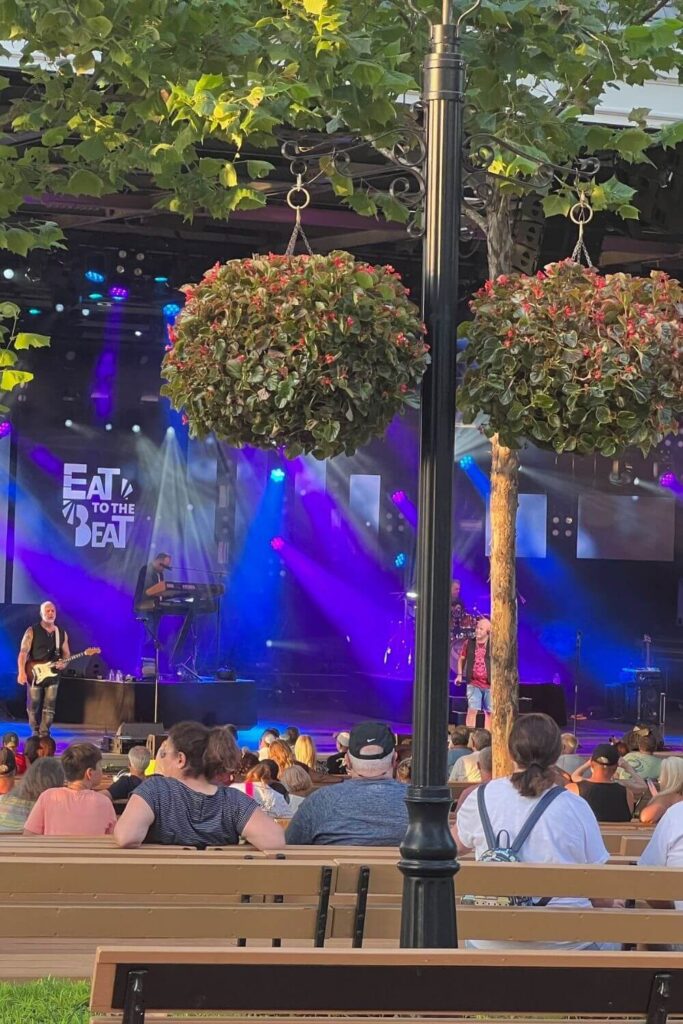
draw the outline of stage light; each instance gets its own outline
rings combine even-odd
[[[65,308],[64,304],[60,302],[59,302],[55,304],[54,308],[57,313],[61,313],[64,312]]]
[[[635,477],[633,481],[634,486],[639,486],[641,482],[639,477]]]
[[[5,280],[11,280],[15,277],[15,273],[14,269],[8,267],[3,270],[3,276]]]
[[[67,418],[64,422],[64,427],[69,428],[73,427],[73,421],[69,418]]]
[[[27,310],[28,314],[32,316],[36,316],[41,314],[41,310],[36,307],[32,307]]]
[[[103,283],[105,280],[105,275],[95,270],[87,270],[84,275],[85,279],[93,283]]]
[[[270,542],[270,545],[273,550],[277,552],[281,551],[284,547],[285,543],[283,538],[279,536],[273,537]]]
[[[400,552],[395,556],[394,562],[395,568],[403,568],[406,564],[407,558],[406,553]]]
[[[141,429],[140,425],[136,424],[135,424],[131,427],[131,431],[136,434],[140,433]]]
[[[105,424],[105,431],[112,431],[113,427],[112,423],[109,422]]]
[[[459,467],[465,471],[471,469],[474,464],[474,458],[470,455],[464,455],[459,461]]]
[[[416,600],[418,596],[417,592],[413,590],[409,590],[411,591],[406,592],[406,598],[410,600]]]
[[[659,483],[661,487],[666,488],[672,488],[676,481],[676,477],[673,472],[670,471],[663,474],[660,478]]]
[[[180,305],[176,303],[166,303],[162,308],[162,312],[164,316],[167,320],[173,320],[180,313],[181,309]]]
[[[95,301],[100,300],[104,298],[103,294],[98,292],[90,292],[87,299]]]
[[[168,283],[168,277],[159,275],[161,276],[155,276],[154,278],[154,282],[157,283]]]
[[[91,312],[90,309],[86,307],[81,310],[81,315],[85,317],[89,317]]]
[[[142,331],[138,330],[137,329],[134,333],[134,336],[139,338],[140,337],[142,336]]]
[[[278,467],[271,470],[270,475],[270,481],[277,483],[282,483],[285,479],[286,474],[284,470]]]
[[[391,499],[394,504],[397,505],[401,504],[405,499],[405,492],[401,490],[397,490],[391,494]]]
[[[129,290],[123,286],[112,286],[109,290],[109,296],[115,301],[123,301],[129,298]]]
[[[128,255],[126,250],[121,248],[118,252],[118,257],[122,259],[125,259]]]
[[[6,437],[10,434],[11,430],[11,424],[7,421],[3,421],[5,422],[0,423],[0,439]]]
[[[145,254],[141,252],[137,252],[135,257],[137,261],[144,261],[145,259]]]

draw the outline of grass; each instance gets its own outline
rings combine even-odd
[[[90,990],[90,982],[46,978],[42,980],[24,983],[0,983],[0,1024],[89,1024],[88,1006]]]

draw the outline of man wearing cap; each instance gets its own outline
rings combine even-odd
[[[631,820],[635,806],[640,796],[648,792],[647,785],[619,754],[616,746],[608,743],[596,746],[589,760],[571,774],[572,782],[566,788],[582,797],[590,806],[599,822],[627,822]],[[622,783],[615,779],[617,768],[624,768],[629,777]],[[590,780],[583,777],[589,768],[591,772]]]
[[[346,775],[346,756],[348,749],[350,736],[348,731],[343,731],[336,734],[336,740],[337,752],[329,756],[326,763],[328,774],[337,775]]]
[[[396,738],[387,724],[368,721],[359,724],[350,731],[348,750],[345,756],[349,778],[338,785],[322,787],[307,797],[295,814],[286,831],[287,845],[323,844],[329,845],[396,846],[403,840],[408,826],[408,817],[405,801],[406,787],[392,777],[396,758]]]

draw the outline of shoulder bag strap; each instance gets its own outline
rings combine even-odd
[[[555,786],[547,791],[546,791],[529,815],[512,845],[510,849],[514,854],[518,854],[535,826],[548,807],[565,790],[561,787]]]
[[[490,818],[485,805],[485,789],[487,784],[480,784],[477,788],[477,800],[479,813],[484,833],[487,849],[492,850],[496,847],[496,838],[494,834]]]

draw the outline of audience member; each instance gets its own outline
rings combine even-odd
[[[639,865],[650,867],[660,867],[683,868],[683,802],[678,802],[667,810],[657,824],[651,839],[638,861]],[[676,900],[673,905],[678,912],[683,911],[683,900]],[[683,943],[663,948],[683,952]]]
[[[10,793],[14,786],[16,775],[16,763],[14,755],[11,749],[7,747],[3,747],[0,751],[0,796]]]
[[[266,757],[260,764],[267,764],[270,769],[270,784],[276,793],[280,793],[285,798],[289,796],[286,786],[283,786],[280,780],[280,767],[277,762],[272,759],[272,757]]]
[[[547,790],[556,790],[557,796],[545,808],[518,854],[520,861],[537,864],[602,864],[609,858],[595,817],[586,802],[554,784],[553,767],[561,751],[560,730],[548,715],[534,713],[521,716],[513,724],[508,745],[514,769],[510,777],[500,778],[479,787],[467,797],[458,813],[454,834],[460,854],[474,850],[476,859],[480,861],[489,848],[480,808],[482,800],[494,836],[505,835],[504,844],[510,846]],[[467,940],[467,945],[477,948],[542,947],[549,943],[511,943],[505,940],[476,940]],[[589,907],[592,903],[582,898],[553,898],[551,906]],[[553,948],[598,948],[589,942],[560,942],[551,944]],[[611,901],[593,900],[593,905],[612,905]]]
[[[585,762],[585,758],[581,755],[577,753],[578,747],[578,739],[573,733],[561,733],[562,748],[562,752],[557,761],[557,766],[569,776]]]
[[[242,754],[239,769],[239,773],[244,776],[254,767],[259,763],[259,759],[257,755],[250,751],[246,750]]]
[[[298,728],[291,726],[284,730],[280,737],[287,744],[293,749],[294,746],[300,734]]]
[[[133,791],[143,782],[146,770],[151,760],[150,751],[144,746],[139,745],[132,747],[128,754],[128,771],[119,776],[112,784],[107,792],[113,801],[128,799]]]
[[[479,755],[482,750],[491,746],[491,733],[486,729],[474,729],[470,736],[469,742],[472,753],[462,757],[457,760],[450,774],[449,781],[458,782],[464,781],[477,783],[481,781],[481,774],[479,768]]]
[[[375,846],[396,846],[401,842],[407,829],[408,820],[405,802],[405,787],[393,778],[396,739],[388,724],[368,721],[358,724],[351,730],[346,762],[350,779],[342,784],[325,786],[312,793],[297,810],[286,832],[287,844],[317,844]]]
[[[660,777],[660,790],[646,806],[640,811],[640,821],[645,824],[653,824],[658,823],[668,809],[683,800],[683,758],[676,756],[663,759]]]
[[[256,801],[271,818],[289,818],[295,813],[290,801],[273,788],[271,784],[272,780],[270,762],[267,760],[259,763],[249,771],[244,781],[231,784],[233,788],[240,791]]]
[[[229,723],[224,725],[224,727],[228,733],[232,736],[237,745],[239,740],[238,731],[236,725]]]
[[[281,739],[277,739],[272,742],[268,749],[268,760],[274,761],[277,766],[277,771],[273,777],[277,779],[282,772],[295,763],[295,757],[289,745]]]
[[[147,778],[132,795],[114,830],[115,840],[120,847],[138,847],[148,838],[152,842],[168,845],[190,846],[235,845],[241,836],[258,848],[280,848],[284,846],[284,831],[258,807],[258,803],[232,787],[218,786],[210,781],[217,772],[226,768],[234,748],[223,728],[209,729],[197,722],[184,722],[173,726],[158,753],[157,762],[162,774]]]
[[[294,749],[294,759],[311,771],[316,771],[317,765],[317,752],[315,744],[311,736],[306,734],[298,736]]]
[[[348,749],[350,735],[348,731],[342,731],[336,734],[335,739],[337,752],[331,755],[327,759],[326,766],[328,774],[335,775],[346,775],[346,756]]]
[[[25,755],[19,751],[19,738],[17,732],[9,732],[3,736],[2,744],[4,748],[10,749],[14,755],[16,767],[16,775],[21,777],[26,771],[28,766],[26,760]]]
[[[301,766],[295,764],[285,770],[282,775],[281,780],[285,786],[289,794],[289,801],[292,814],[298,809],[301,804],[310,794],[313,790],[313,784],[309,772]]]
[[[232,785],[241,771],[242,756],[238,747],[234,733],[228,727],[223,727],[223,740],[221,744],[222,756],[213,766],[213,772],[209,781],[217,785],[226,786]],[[254,765],[259,763],[258,759],[252,754]]]
[[[492,778],[492,773],[493,761],[492,757],[493,751],[490,746],[483,749],[480,753],[479,762],[479,766],[481,778],[481,784],[490,782]],[[469,795],[476,789],[478,784],[474,784],[463,791],[458,798],[455,809],[457,813]]]
[[[61,763],[66,781],[64,788],[47,790],[39,796],[25,823],[24,834],[63,836],[93,836],[111,834],[116,822],[116,815],[110,799],[105,793],[96,791],[102,780],[102,752],[91,743],[72,743],[63,753]]]
[[[457,761],[463,756],[467,756],[472,752],[469,743],[470,729],[466,726],[459,725],[454,727],[449,731],[448,738],[448,760],[447,764],[449,775]]]
[[[269,748],[273,741],[279,738],[279,732],[275,727],[267,729],[263,732],[260,738],[258,748],[258,753],[259,761],[269,757]]]
[[[24,745],[24,754],[28,767],[30,765],[43,756],[41,750],[42,738],[34,735],[27,739]]]
[[[56,753],[56,743],[53,737],[48,735],[39,737],[40,741],[39,746],[39,756],[44,757],[54,757]]]
[[[657,738],[653,733],[637,734],[637,750],[627,753],[622,761],[644,780],[651,779],[655,780],[659,779],[663,760],[654,755],[657,748]],[[616,775],[621,782],[628,777],[628,772],[623,766]]]
[[[567,787],[569,791],[582,797],[589,804],[599,822],[626,822],[631,820],[637,800],[648,791],[646,785],[618,754],[616,747],[607,743],[598,745],[594,750],[590,759],[572,773],[572,781]],[[631,776],[628,785],[623,785],[615,778],[618,765],[626,765],[626,773]],[[591,774],[590,780],[583,777],[590,768]]]
[[[62,787],[64,783],[64,773],[60,762],[53,758],[41,758],[30,765],[26,773],[11,792],[0,798],[0,832],[22,832],[29,814],[41,794],[47,790]]]
[[[410,784],[412,780],[412,757],[406,757],[397,764],[395,774],[396,780],[403,784]]]

